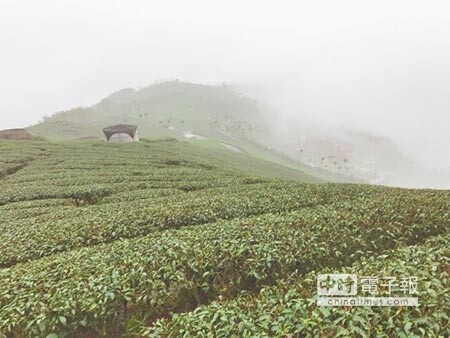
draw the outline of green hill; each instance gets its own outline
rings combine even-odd
[[[151,137],[160,136],[183,137],[185,132],[190,131],[208,138],[216,138],[226,140],[230,140],[229,132],[233,136],[246,134],[251,132],[251,126],[246,126],[243,121],[254,120],[258,112],[258,107],[256,102],[225,87],[207,86],[173,81],[153,85],[139,90],[129,89],[120,90],[91,107],[74,109],[57,113],[47,118],[43,122],[27,129],[32,133],[53,140],[73,139],[78,137],[91,136],[103,137],[102,128],[109,125],[125,123],[138,125],[142,136]]]
[[[246,153],[251,156],[282,165],[316,177],[321,180],[336,181],[350,181],[348,179],[319,168],[314,168],[299,161],[294,161],[290,158],[266,146],[262,146],[260,140],[264,138],[265,128],[261,118],[258,102],[236,92],[225,86],[210,86],[174,81],[152,85],[138,90],[126,89],[114,93],[91,107],[78,108],[56,113],[50,117],[46,117],[42,122],[26,129],[32,134],[52,141],[73,140],[85,137],[96,137],[104,140],[102,129],[107,126],[117,124],[133,124],[138,126],[140,135],[144,137],[171,137],[187,140],[205,147],[222,148],[232,151]]]

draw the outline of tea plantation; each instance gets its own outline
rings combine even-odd
[[[50,143],[45,141],[0,142],[0,337],[385,337],[447,337],[450,333],[450,191],[410,190],[363,185],[326,183],[296,170],[227,150],[209,149],[173,139],[149,139],[138,143],[108,144],[99,141]],[[333,272],[372,275],[417,276],[419,280],[419,307],[317,307],[316,274]]]

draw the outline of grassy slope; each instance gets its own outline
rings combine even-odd
[[[225,88],[190,84],[175,81],[155,85],[136,91],[129,89],[122,90],[111,95],[92,107],[86,108],[78,108],[56,114],[49,118],[43,123],[28,128],[30,133],[46,137],[50,139],[67,139],[91,135],[102,137],[101,128],[112,124],[127,123],[138,125],[142,136],[161,136],[182,137],[184,131],[192,131],[208,137],[227,139],[217,128],[213,127],[214,123],[220,120],[246,114],[251,118],[257,111],[257,107],[254,101],[243,97]]]
[[[135,149],[138,151],[143,150],[150,146],[158,148],[159,145],[165,145],[171,150],[167,155],[175,158],[180,154],[223,169],[226,168],[246,175],[276,178],[289,179],[305,182],[318,183],[323,181],[305,173],[293,167],[286,166],[246,153],[237,153],[227,149],[217,142],[211,141],[199,141],[179,140],[162,137],[164,138],[156,138],[142,139],[142,142],[121,145],[117,144],[107,144],[102,141],[79,141],[75,142],[71,141],[50,142],[44,141],[0,141],[0,152],[2,156],[0,160],[0,176],[7,175],[7,171],[32,161],[37,158],[50,156],[56,152],[67,147],[75,148],[79,151],[93,147],[101,149],[109,149],[113,148],[118,149],[121,147]]]
[[[44,137],[53,141],[72,140],[86,136],[95,136],[103,140],[102,128],[109,125],[123,123],[139,125],[140,136],[147,137],[165,136],[179,138],[184,138],[184,133],[189,131],[202,136],[213,142],[225,143],[239,147],[255,157],[282,165],[328,181],[342,181],[342,178],[325,171],[313,168],[298,161],[293,161],[287,157],[259,145],[254,141],[264,136],[259,120],[259,108],[257,102],[241,95],[224,87],[205,86],[173,81],[150,86],[137,91],[130,89],[125,89],[111,95],[92,107],[74,109],[58,113],[48,118],[42,123],[26,128],[31,134]]]
[[[343,177],[321,169],[319,168],[314,168],[299,161],[295,161],[287,156],[277,152],[269,150],[266,148],[248,140],[240,140],[234,137],[232,141],[227,141],[226,144],[234,145],[241,149],[246,153],[256,158],[266,161],[278,164],[284,167],[300,171],[319,180],[346,183],[365,183],[357,179],[351,180],[347,177]],[[192,143],[204,147],[212,147],[218,149],[222,149],[224,148],[221,140],[209,139],[211,140],[188,140]]]

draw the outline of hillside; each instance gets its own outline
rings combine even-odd
[[[189,131],[204,137],[228,140],[237,135],[244,135],[251,133],[252,127],[240,122],[257,120],[258,108],[256,101],[243,96],[225,87],[206,86],[176,81],[171,81],[152,85],[139,90],[131,89],[124,89],[112,94],[91,107],[79,108],[57,113],[44,119],[43,123],[27,128],[32,133],[53,140],[73,139],[77,137],[88,136],[97,136],[103,139],[102,128],[109,125],[122,123],[135,124],[139,126],[141,135],[149,137],[167,136],[181,138]]]
[[[54,141],[85,139],[104,139],[102,128],[115,124],[136,124],[142,137],[172,137],[189,141],[206,147],[221,148],[243,153],[292,168],[323,180],[339,182],[361,182],[397,186],[441,187],[445,181],[443,174],[428,171],[406,155],[392,140],[362,131],[349,128],[326,128],[322,125],[313,121],[303,120],[298,121],[280,120],[280,115],[261,102],[241,94],[227,86],[210,86],[177,81],[170,81],[151,85],[140,89],[123,89],[112,94],[91,107],[81,107],[56,113],[49,117],[44,118],[42,122],[26,129],[30,134]]]
[[[95,149],[111,152],[111,163],[118,156],[119,161],[123,161],[127,151],[134,150],[138,153],[146,154],[148,152],[154,156],[162,155],[165,161],[170,163],[172,157],[174,167],[180,161],[180,157],[186,158],[190,161],[194,160],[206,166],[232,172],[238,172],[242,175],[247,175],[274,178],[289,179],[305,182],[318,183],[323,181],[297,170],[245,154],[230,151],[223,147],[188,142],[184,141],[178,141],[172,138],[154,138],[152,139],[144,139],[140,142],[133,144],[106,144],[100,141],[66,142],[31,141],[27,142],[0,141],[0,152],[2,156],[0,160],[0,178],[23,168],[37,159],[45,158],[50,161],[58,156],[61,151],[67,152],[68,157],[71,151],[80,156],[85,152],[92,157],[96,155]],[[130,165],[145,165],[145,162],[132,163],[130,158]]]
[[[305,163],[312,167],[348,177],[360,178],[367,183],[400,186],[415,186],[424,185],[435,186],[430,180],[424,180],[421,176],[431,175],[421,165],[408,156],[389,138],[382,137],[358,130],[347,128],[335,128],[328,130],[320,127],[308,128],[291,125],[280,138],[280,133],[275,131],[270,138],[272,146],[282,149],[285,154],[291,158]]]
[[[308,337],[363,336],[401,337],[414,335],[428,337],[444,336],[449,333],[450,258],[447,246],[450,230],[450,196],[448,191],[410,190],[351,184],[316,184],[301,182],[310,179],[301,173],[219,147],[212,147],[164,138],[132,143],[24,141],[0,141],[0,216],[0,337],[179,337],[182,331],[186,336],[251,337],[281,337],[290,334]],[[329,309],[317,306],[314,292],[316,272],[328,273],[333,271],[394,276],[419,276],[421,307],[406,308],[386,307]]]
[[[233,151],[247,153],[252,156],[286,166],[323,180],[334,181],[357,181],[356,179],[337,173],[332,173],[324,168],[314,168],[300,160],[296,160],[271,146],[267,122],[264,119],[258,102],[237,92],[226,86],[210,86],[174,81],[155,84],[138,90],[130,88],[118,91],[91,107],[77,108],[57,113],[45,118],[42,122],[26,129],[32,134],[53,141],[74,140],[80,138],[105,138],[101,130],[106,126],[123,123],[138,125],[141,137],[172,137],[186,140],[206,147],[223,148]]]

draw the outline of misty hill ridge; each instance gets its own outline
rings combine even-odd
[[[140,135],[144,137],[155,137],[166,136],[191,140],[196,138],[225,145],[229,149],[241,151],[274,162],[298,169],[308,174],[328,180],[364,180],[383,184],[383,179],[392,176],[390,166],[392,162],[397,167],[408,167],[410,163],[396,146],[388,139],[352,130],[337,131],[333,133],[325,132],[319,126],[313,128],[301,125],[298,130],[291,133],[283,129],[274,130],[272,125],[274,121],[275,113],[271,111],[266,111],[258,101],[242,94],[225,85],[215,86],[196,84],[178,81],[171,81],[155,84],[140,89],[126,88],[115,92],[91,107],[80,107],[56,113],[49,117],[44,118],[42,122],[26,129],[32,134],[51,140],[73,140],[86,137],[104,139],[102,128],[115,124],[134,124],[138,126]]]
[[[225,86],[218,87],[193,84],[176,81],[155,84],[138,90],[130,88],[117,91],[93,106],[84,108],[80,107],[60,112],[44,119],[42,123],[28,128],[31,133],[52,139],[61,139],[74,138],[91,135],[102,137],[101,129],[108,125],[122,123],[137,124],[142,136],[163,136],[182,137],[185,131],[192,131],[211,137],[229,138],[216,130],[223,129],[223,131],[233,132],[233,120],[238,117],[243,120],[256,119],[258,112],[257,102],[234,91]]]

